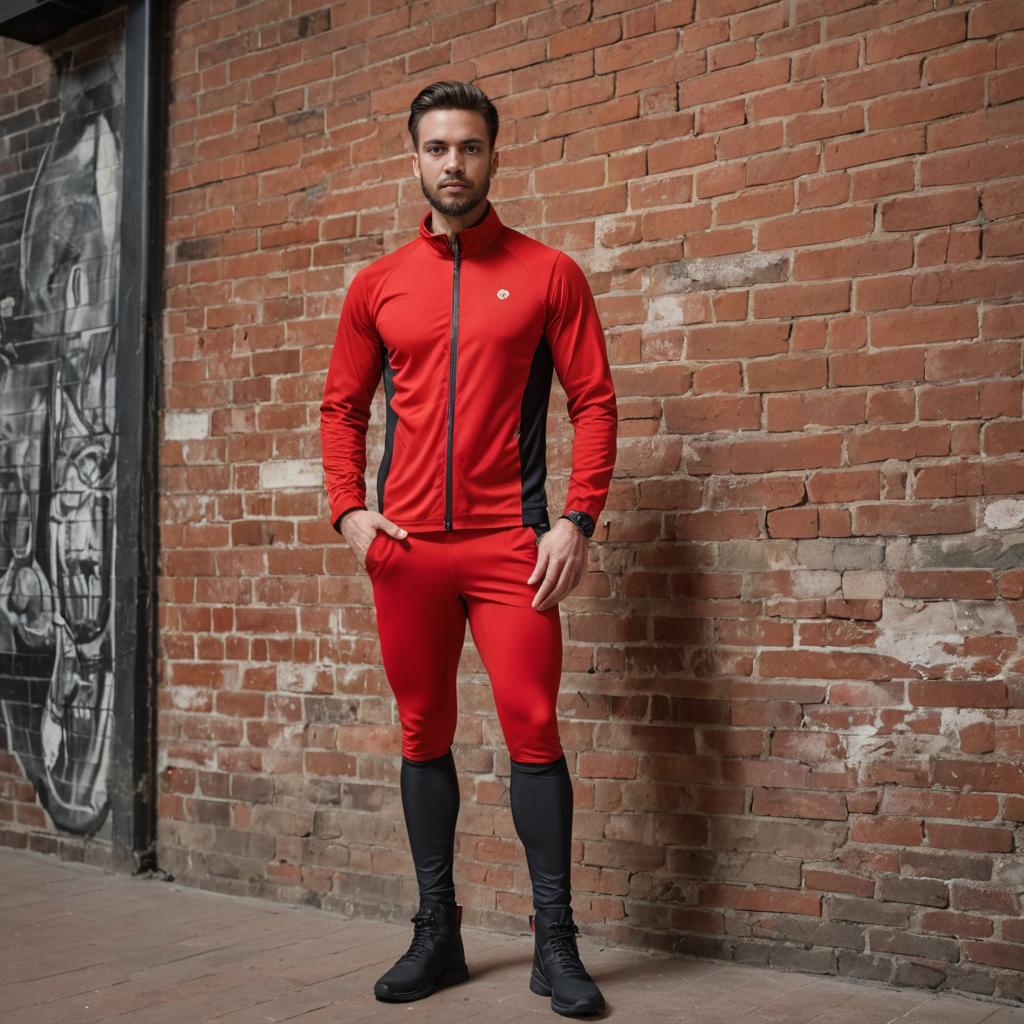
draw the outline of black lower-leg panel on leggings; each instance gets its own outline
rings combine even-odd
[[[525,849],[532,884],[534,908],[569,905],[571,901],[570,859],[571,853],[573,802],[572,786],[564,753],[558,760],[548,763],[511,762],[510,801],[514,824]]]
[[[451,748],[444,756],[424,761],[412,761],[403,756],[400,774],[400,790],[421,901],[455,902],[453,875],[454,838],[460,801],[457,775]]]

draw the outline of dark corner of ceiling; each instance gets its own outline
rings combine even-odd
[[[28,44],[39,45],[62,35],[69,30],[103,13],[104,0],[0,0],[0,36],[17,40]]]

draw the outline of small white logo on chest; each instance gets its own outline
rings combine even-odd
[[[498,298],[501,300],[507,299],[511,293],[506,289],[502,288],[496,293]]]

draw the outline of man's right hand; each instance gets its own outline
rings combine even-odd
[[[351,549],[355,551],[361,567],[365,570],[366,553],[378,530],[383,530],[393,537],[400,539],[407,536],[407,531],[377,512],[369,510],[356,509],[345,515],[340,524],[342,533]]]

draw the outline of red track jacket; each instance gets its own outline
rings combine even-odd
[[[490,202],[481,221],[459,232],[451,244],[444,233],[431,233],[429,210],[420,223],[418,237],[358,271],[345,296],[320,408],[323,461],[332,523],[340,532],[339,517],[352,508],[366,508],[366,435],[372,399],[383,375],[386,401],[385,444],[377,475],[377,510],[408,531],[518,525],[549,526],[546,491],[546,417],[553,369],[563,386],[574,431],[571,473],[563,511],[580,510],[597,519],[605,504],[616,455],[617,406],[601,323],[586,277],[572,257],[504,225]]]

